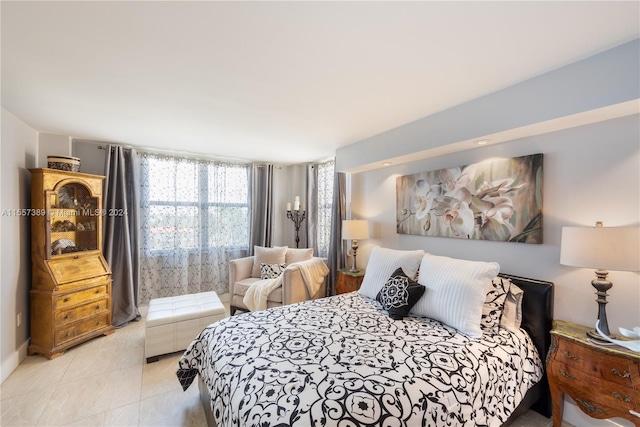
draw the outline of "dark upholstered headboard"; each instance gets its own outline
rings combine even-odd
[[[545,363],[551,341],[550,332],[552,327],[553,317],[553,290],[554,286],[552,282],[543,281],[515,276],[501,273],[500,276],[509,279],[524,291],[522,307],[523,311],[523,317],[521,326],[531,337],[539,353],[543,363]],[[539,395],[536,400],[530,407],[548,418],[551,416],[551,401],[547,378],[545,370],[545,377],[539,382],[540,388]]]

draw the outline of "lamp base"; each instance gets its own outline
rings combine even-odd
[[[608,296],[607,291],[612,288],[612,283],[607,280],[608,271],[604,270],[596,270],[596,279],[592,280],[591,284],[596,290],[597,297],[596,301],[598,304],[598,328],[607,336],[612,337],[609,330],[606,312],[606,306],[607,302],[606,297]],[[594,329],[587,333],[588,337],[595,340],[606,342],[597,331]]]
[[[357,255],[358,243],[356,239],[352,240],[352,246],[353,258],[352,267],[348,270],[353,273],[360,271],[358,270],[356,263],[356,257]]]

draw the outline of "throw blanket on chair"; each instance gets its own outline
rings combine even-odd
[[[310,296],[314,296],[320,288],[323,282],[325,277],[329,272],[328,268],[321,259],[313,258],[311,259],[291,264],[285,269],[299,269],[304,283]],[[265,279],[256,282],[249,287],[243,299],[244,304],[252,311],[263,310],[267,308],[267,301],[270,294],[282,284],[284,272],[274,279]]]

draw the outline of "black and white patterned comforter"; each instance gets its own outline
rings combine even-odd
[[[212,395],[211,406],[219,427],[239,426],[496,426],[501,424],[519,403],[528,389],[542,377],[542,364],[530,338],[524,333],[515,333],[502,329],[496,334],[485,333],[482,339],[470,339],[437,321],[416,317],[408,317],[400,321],[389,318],[378,303],[354,293],[231,317],[210,325],[193,341],[180,360],[177,373],[184,390],[199,373]]]

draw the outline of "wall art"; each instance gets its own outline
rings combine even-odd
[[[396,183],[397,233],[404,234],[482,240],[534,243],[542,243],[543,230],[542,207],[543,153],[514,158],[492,159],[470,165],[443,169],[398,177]]]

